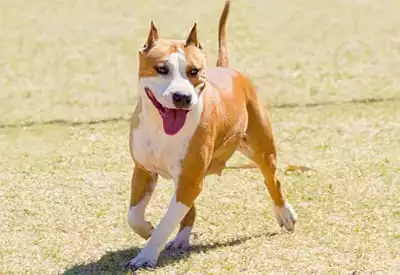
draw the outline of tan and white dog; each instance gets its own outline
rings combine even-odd
[[[279,225],[293,232],[297,215],[285,198],[279,181],[276,175],[276,148],[269,120],[261,107],[257,97],[257,92],[248,78],[236,70],[229,68],[229,63],[226,42],[226,21],[231,3],[227,0],[219,24],[219,54],[216,68],[207,68],[205,55],[198,39],[195,23],[186,41],[159,39],[157,30],[152,22],[146,45],[139,51],[139,88],[140,98],[131,121],[130,144],[130,152],[135,164],[131,184],[130,207],[128,211],[128,222],[135,232],[149,241],[137,256],[127,263],[127,267],[133,270],[143,267],[154,267],[161,251],[165,246],[169,237],[180,223],[180,228],[176,237],[168,244],[166,248],[188,249],[190,235],[195,219],[195,200],[201,192],[205,176],[211,174],[220,174],[229,159],[237,149],[257,164],[265,179],[265,184],[274,203],[276,216]],[[175,191],[166,214],[155,229],[145,218],[145,211],[153,192],[159,175],[171,179],[175,182]]]

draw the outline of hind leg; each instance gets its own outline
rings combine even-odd
[[[280,226],[284,226],[288,231],[294,231],[297,215],[285,197],[281,184],[276,174],[276,148],[270,123],[267,117],[266,118],[257,104],[251,101],[247,106],[249,118],[248,126],[245,139],[241,143],[239,147],[240,151],[256,163],[263,175],[265,184],[272,199],[275,205],[275,212],[277,221]]]
[[[175,249],[186,250],[189,248],[190,244],[190,235],[192,231],[193,225],[195,220],[196,212],[194,204],[193,205],[189,211],[183,219],[180,224],[180,227],[178,232],[175,238],[167,244],[166,249],[170,250],[171,249]]]
[[[274,208],[277,221],[280,226],[284,226],[288,231],[294,231],[296,222],[297,216],[293,209],[291,205],[287,200],[284,195],[281,184],[279,180],[276,175],[276,159],[273,154],[266,155],[257,157],[256,161],[260,168],[264,176],[264,181],[266,185],[270,195],[273,200],[275,205]]]

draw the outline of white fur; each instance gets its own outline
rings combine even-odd
[[[290,204],[291,203],[285,202],[283,206],[275,206],[275,212],[277,221],[280,226],[285,226],[286,229],[290,231],[294,231],[294,229],[295,223],[297,219],[297,215]]]
[[[177,52],[170,55],[169,61],[171,70],[170,75],[166,76],[148,77],[141,77],[139,87],[141,93],[142,111],[139,115],[139,125],[132,131],[131,144],[132,152],[134,159],[151,172],[157,173],[166,178],[172,178],[177,180],[181,170],[181,162],[186,154],[189,143],[200,121],[202,109],[202,96],[198,96],[192,84],[183,75],[183,66],[187,66],[184,56],[181,52]],[[178,89],[182,92],[186,91],[194,95],[191,110],[187,115],[185,123],[182,129],[176,134],[172,136],[165,134],[162,123],[162,118],[152,103],[144,92],[144,87],[150,87],[159,102],[168,106],[173,103],[166,99],[170,97],[170,92]]]
[[[150,222],[145,221],[145,216],[144,218],[146,208],[150,200],[150,195],[146,195],[138,204],[132,207],[128,210],[128,223],[131,228],[139,235],[145,239],[147,239],[151,236],[153,229],[153,227]]]
[[[192,229],[192,227],[188,226],[179,231],[178,233],[174,239],[175,240],[170,241],[167,246],[167,249],[179,249],[186,250],[189,248],[190,244],[190,236]]]
[[[175,194],[172,198],[167,212],[157,227],[154,231],[150,239],[146,245],[137,256],[128,263],[128,267],[134,270],[143,267],[154,267],[157,263],[158,258],[161,251],[164,247],[169,237],[184,217],[188,212],[190,208],[185,205],[181,203],[176,201],[176,197]]]

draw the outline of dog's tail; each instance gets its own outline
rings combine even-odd
[[[230,0],[226,0],[225,6],[222,13],[220,18],[219,25],[218,42],[219,42],[217,66],[220,67],[229,67],[230,65],[228,54],[227,44],[226,37],[226,23],[229,12],[230,6]]]

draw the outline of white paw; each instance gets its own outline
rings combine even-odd
[[[142,238],[147,239],[149,238],[154,230],[154,228],[150,222],[144,220],[143,215],[136,210],[134,206],[128,210],[128,222],[129,226],[133,229],[135,233],[142,237]]]
[[[192,230],[192,227],[185,227],[180,231],[174,239],[167,244],[166,249],[169,250],[175,249],[182,250],[186,250],[189,248],[190,244],[190,234]]]
[[[141,224],[135,225],[135,227],[132,227],[136,234],[137,234],[146,240],[151,237],[153,230],[154,232],[154,228],[150,222],[146,221]]]
[[[156,266],[159,254],[155,250],[150,248],[151,247],[144,247],[137,256],[129,261],[125,266],[127,268],[133,271],[134,271],[141,268],[153,268]]]
[[[295,229],[295,224],[297,219],[297,215],[290,204],[287,202],[282,206],[275,206],[275,210],[276,218],[278,223],[281,227],[283,226],[289,231],[294,231]]]

